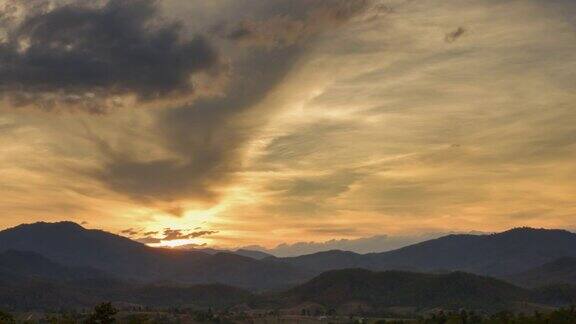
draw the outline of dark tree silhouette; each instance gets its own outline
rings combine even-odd
[[[14,318],[11,314],[0,310],[0,324],[9,324],[16,323],[15,319]]]
[[[114,308],[110,302],[106,302],[108,303],[103,303],[95,306],[93,313],[89,316],[86,322],[88,324],[110,324],[116,322],[114,317],[118,312],[118,310]]]

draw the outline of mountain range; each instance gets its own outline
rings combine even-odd
[[[281,259],[287,264],[317,272],[338,269],[352,268],[356,267],[377,270],[399,269],[429,272],[456,271],[464,271],[478,274],[502,277],[526,271],[563,257],[576,257],[576,234],[562,230],[552,230],[525,228],[519,228],[500,233],[485,235],[451,235],[408,246],[400,249],[381,253],[360,254],[344,251],[327,251],[314,254]]]
[[[148,305],[232,305],[241,302],[286,307],[308,302],[341,308],[353,302],[370,310],[401,305],[415,307],[476,307],[480,305],[493,309],[507,301],[521,302],[534,301],[550,304],[562,304],[576,297],[576,234],[562,230],[519,228],[492,235],[451,235],[383,253],[359,254],[346,251],[329,251],[289,258],[280,258],[259,254],[250,256],[251,251],[244,251],[154,249],[124,237],[98,230],[90,230],[70,222],[25,224],[0,232],[0,305],[60,307],[67,305],[86,306],[100,300],[119,300],[129,303]],[[253,293],[267,291],[264,295]]]
[[[574,282],[575,262],[569,261],[576,257],[576,234],[562,230],[519,228],[495,234],[483,235],[450,235],[387,252],[364,254],[336,250],[295,257],[279,258],[249,251],[197,250],[185,250],[152,248],[124,237],[98,230],[89,230],[71,222],[26,224],[0,231],[0,252],[8,250],[34,252],[52,261],[66,266],[90,268],[109,273],[119,278],[146,282],[169,281],[190,284],[215,283],[228,284],[246,288],[265,289],[284,287],[301,282],[325,271],[352,268],[361,268],[378,271],[387,270],[403,270],[429,272],[461,271],[503,278],[522,277],[528,278],[512,282],[522,284],[531,280],[530,286],[538,285],[538,279],[527,279],[531,276],[536,278],[538,272],[563,271],[565,280],[553,280],[545,283],[561,283]],[[563,257],[563,262],[545,265]],[[556,268],[563,266],[562,271]]]
[[[310,276],[307,272],[273,261],[262,261],[231,253],[220,253],[211,254],[198,251],[152,248],[124,237],[98,230],[89,230],[69,221],[59,223],[39,223],[22,225],[0,232],[0,252],[9,250],[33,252],[41,255],[59,264],[74,267],[87,267],[97,269],[123,279],[147,282],[169,281],[188,284],[219,283],[257,289],[276,287],[297,283]]]
[[[33,252],[6,251],[0,254],[0,306],[30,310],[77,308],[88,308],[104,300],[120,301],[125,304],[172,307],[193,305],[198,306],[229,306],[246,300],[253,295],[244,289],[219,284],[197,285],[146,284],[124,281],[103,272],[89,268],[63,266]]]
[[[66,267],[55,263],[36,253],[9,251],[0,255],[0,306],[27,311],[46,311],[62,309],[85,309],[105,300],[113,301],[120,307],[136,310],[151,307],[204,309],[208,308],[223,309],[278,309],[298,314],[313,309],[322,313],[353,314],[388,314],[401,310],[416,313],[434,309],[471,309],[488,312],[494,312],[509,309],[516,309],[521,306],[540,302],[542,308],[548,305],[567,305],[576,301],[576,289],[567,287],[549,287],[533,290],[519,287],[498,279],[461,272],[438,274],[391,271],[378,272],[362,269],[348,269],[327,271],[310,280],[291,288],[280,291],[256,294],[247,290],[227,285],[217,284],[188,285],[169,283],[146,284],[119,280],[101,272],[87,268]]]

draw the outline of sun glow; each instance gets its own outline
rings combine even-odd
[[[154,215],[153,219],[149,225],[139,230],[139,234],[133,238],[149,239],[154,243],[145,243],[152,247],[175,248],[200,248],[208,245],[214,242],[208,236],[219,232],[211,227],[210,223],[225,207],[222,203],[209,209],[204,209],[188,208],[183,212],[182,217],[175,217],[171,215],[159,214]],[[169,231],[182,233],[180,238],[175,238],[171,239],[167,236]],[[144,237],[142,233],[151,233]],[[197,236],[189,234],[198,234]]]
[[[193,239],[195,240],[184,239],[186,240],[164,240],[160,242],[162,243],[148,244],[148,245],[152,247],[176,248],[190,245],[189,246],[191,247],[196,245],[200,247],[206,242],[199,242],[202,240]]]

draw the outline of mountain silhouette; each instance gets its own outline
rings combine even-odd
[[[463,308],[492,311],[512,308],[519,304],[551,305],[556,306],[576,302],[576,288],[568,284],[573,282],[576,265],[576,234],[565,231],[522,228],[491,235],[452,235],[383,253],[361,254],[336,250],[289,258],[266,257],[260,260],[232,253],[216,251],[206,252],[153,248],[120,236],[97,230],[89,230],[71,222],[27,224],[0,231],[0,305],[8,305],[16,309],[49,309],[89,307],[103,300],[139,305],[159,306],[230,307],[241,304],[266,309],[298,310],[303,305],[337,311],[341,314],[363,312],[384,313],[394,307],[404,307],[419,311],[436,308],[455,309]],[[508,282],[487,275],[504,277]],[[252,294],[265,289],[265,294]]]
[[[302,267],[318,273],[329,270],[356,267],[377,270],[384,270],[397,269],[429,272],[462,271],[485,275],[501,277],[525,271],[565,256],[576,257],[576,234],[567,231],[525,228],[519,228],[500,233],[487,235],[450,235],[408,246],[400,249],[382,253],[358,254],[352,252],[336,251],[330,251],[279,260],[291,265]]]
[[[172,281],[189,284],[219,283],[258,289],[275,287],[298,282],[307,277],[307,274],[293,267],[273,262],[260,261],[248,257],[227,253],[217,253],[213,255],[197,251],[152,248],[124,237],[98,230],[89,230],[69,221],[59,223],[39,223],[22,225],[0,232],[0,252],[9,250],[26,251],[37,253],[56,263],[72,267],[88,267],[100,270],[121,278],[145,282]]]
[[[387,270],[398,270],[441,273],[455,271],[461,271],[504,278],[531,270],[562,257],[576,257],[576,234],[567,231],[524,228],[519,228],[496,234],[484,235],[451,235],[383,253],[358,254],[353,252],[333,250],[295,257],[283,258],[261,255],[249,257],[236,253],[213,251],[206,253],[201,251],[153,248],[124,237],[98,230],[90,230],[71,222],[39,223],[22,225],[0,232],[0,252],[13,251],[26,251],[38,254],[55,263],[72,268],[87,268],[107,273],[116,278],[140,281],[145,283],[162,282],[172,282],[186,284],[207,284],[218,283],[253,289],[276,289],[295,285],[325,271],[352,268],[361,268],[378,271]]]
[[[401,265],[427,271],[444,269],[453,270],[459,270],[495,276],[500,276],[520,272],[543,264],[563,256],[576,256],[576,234],[567,231],[525,228],[518,228],[500,233],[488,235],[452,235],[418,244],[387,253],[376,255],[378,267],[386,267]]]

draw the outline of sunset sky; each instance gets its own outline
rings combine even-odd
[[[497,231],[519,226],[576,229],[576,0],[125,0],[95,1],[65,0],[0,0],[0,229],[31,222],[72,220],[89,228],[100,228],[151,244],[172,245],[192,244],[221,247],[262,246],[270,248],[282,243],[348,240],[360,251],[370,251],[376,243],[393,245],[450,232]]]

